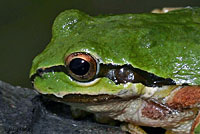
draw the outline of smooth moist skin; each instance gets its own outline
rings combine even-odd
[[[38,92],[57,101],[66,103],[76,108],[91,112],[103,119],[107,117],[124,122],[128,123],[123,130],[133,133],[141,133],[145,132],[136,125],[155,127],[161,127],[165,129],[170,133],[187,134],[200,133],[198,125],[200,116],[199,112],[200,92],[200,14],[200,8],[189,8],[182,8],[170,9],[170,12],[162,14],[148,13],[132,14],[110,15],[103,15],[94,17],[77,10],[66,10],[59,15],[54,22],[52,30],[52,38],[48,45],[42,53],[35,57],[30,73],[30,77],[34,87]]]

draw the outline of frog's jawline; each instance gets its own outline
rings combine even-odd
[[[132,99],[135,99],[139,97],[140,96],[134,96],[130,97],[122,98],[118,96],[105,94],[95,95],[78,94],[70,94],[63,96],[63,98],[56,97],[55,95],[51,94],[45,94],[42,96],[44,96],[58,102],[62,102],[77,103],[92,103],[94,104],[105,103],[117,101],[124,101]]]
[[[89,81],[95,80],[94,79],[102,77],[106,77],[113,81],[116,84],[122,84],[130,82],[133,83],[141,83],[146,86],[153,87],[158,86],[160,87],[164,85],[174,85],[176,84],[172,79],[168,78],[163,78],[155,75],[146,71],[141,70],[137,68],[135,68],[130,65],[122,65],[104,64],[100,64],[100,68],[99,72],[96,76],[96,77]],[[44,73],[53,72],[63,72],[66,74],[70,76],[65,66],[61,65],[57,66],[55,66],[47,68],[42,69],[42,68],[37,70],[35,74],[31,76],[31,81],[34,82],[35,77],[38,76],[42,77],[43,72]]]

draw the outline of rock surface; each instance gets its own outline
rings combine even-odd
[[[0,134],[125,134],[125,132],[122,132],[119,127],[112,126],[99,124],[100,123],[96,123],[91,119],[77,120],[73,120],[70,112],[69,107],[63,104],[46,100],[38,94],[33,90],[19,87],[15,87],[11,85],[4,82],[0,81]]]
[[[70,109],[67,105],[49,100],[31,89],[26,88],[22,88],[18,86],[15,87],[7,83],[0,81],[0,134],[126,134],[126,132],[121,131],[120,127],[118,126],[103,125],[95,122],[91,115],[81,120],[74,120],[71,115]],[[164,130],[159,128],[144,127],[148,134],[152,134],[159,133],[159,134],[164,133]]]

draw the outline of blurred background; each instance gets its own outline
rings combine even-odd
[[[130,13],[135,13],[148,12],[155,8],[170,7],[200,6],[200,0],[139,0],[18,0],[20,1],[12,0],[0,0],[0,80],[24,87],[31,87],[31,84],[29,80],[29,72],[31,65],[32,60],[36,55],[42,51],[51,39],[51,28],[53,21],[58,14],[62,11],[69,9],[78,9],[87,13],[91,15],[113,14]]]

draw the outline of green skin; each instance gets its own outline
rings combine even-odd
[[[186,83],[193,85],[200,85],[200,56],[199,52],[200,48],[200,25],[199,8],[194,8],[192,9],[186,9],[174,11],[164,14],[154,14],[150,13],[138,14],[129,14],[100,17],[92,17],[76,10],[69,10],[62,13],[55,20],[53,27],[53,36],[51,41],[44,51],[33,60],[33,64],[31,69],[30,76],[34,74],[38,68],[47,68],[59,65],[64,65],[64,58],[74,52],[87,52],[101,59],[102,63],[110,63],[119,65],[130,64],[134,67],[147,71],[164,78],[171,78],[179,85]],[[49,73],[50,77],[46,78],[47,73],[42,79],[36,78],[33,85],[41,92],[50,93],[64,92],[69,93],[73,91],[78,93],[83,90],[89,93],[93,92],[98,94],[99,90],[103,90],[103,92],[117,92],[122,88],[118,85],[115,85],[111,80],[104,78],[97,84],[92,87],[85,87],[85,88],[78,86],[76,82],[71,80],[69,76],[67,76],[63,73],[54,73],[56,74]]]
[[[53,25],[53,32],[51,41],[43,52],[35,58],[30,72],[30,76],[34,75],[38,69],[44,69],[60,65],[65,65],[65,58],[73,52],[86,52],[90,54],[101,61],[101,63],[108,64],[122,65],[129,64],[136,68],[152,73],[163,78],[170,78],[175,81],[177,85],[181,85],[185,83],[192,85],[200,85],[200,56],[199,52],[200,48],[200,8],[185,8],[187,9],[178,10],[163,14],[144,13],[140,14],[129,14],[92,17],[84,13],[77,10],[67,10],[60,14],[56,19]],[[49,72],[43,74],[42,77],[36,77],[34,80],[34,86],[41,94],[53,94],[59,97],[70,94],[80,94],[97,95],[102,94],[115,95],[123,89],[129,90],[132,85],[136,86],[137,90],[135,94],[142,94],[142,88],[145,86],[140,83],[133,84],[133,83],[120,84],[116,85],[114,82],[107,78],[101,78],[95,83],[85,86],[73,80],[63,72]]]

